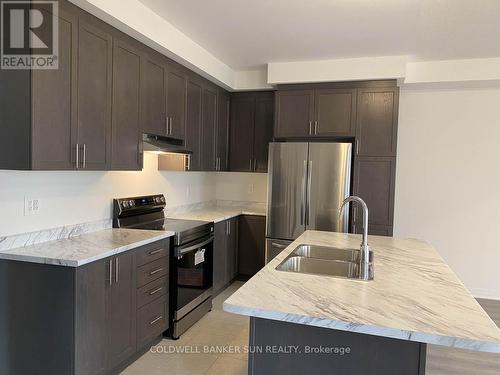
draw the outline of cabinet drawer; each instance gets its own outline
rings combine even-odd
[[[168,301],[167,296],[164,296],[159,299],[139,309],[137,315],[137,347],[139,348],[146,344],[157,336],[161,335],[164,331],[168,329]]]
[[[137,269],[137,286],[138,288],[142,287],[151,282],[168,274],[168,257],[162,258],[142,266]]]
[[[137,263],[138,267],[143,265],[166,256],[169,256],[169,239],[166,240],[158,241],[144,246],[138,249],[136,255]]]
[[[139,308],[151,302],[168,293],[168,284],[167,277],[162,277],[142,287],[137,290],[137,307]]]

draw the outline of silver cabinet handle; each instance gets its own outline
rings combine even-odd
[[[359,139],[356,139],[355,144],[356,151],[356,155],[359,155]]]
[[[76,165],[76,169],[79,169],[79,145],[77,142],[76,147],[76,158],[75,156],[76,160],[75,165]]]
[[[160,272],[164,270],[164,268],[162,267],[160,268],[150,272],[149,274],[150,276]]]
[[[113,270],[113,261],[111,258],[109,261],[109,285],[111,286],[113,282],[112,272]]]
[[[314,135],[317,135],[318,123],[318,121],[315,121],[314,124]]]
[[[169,133],[167,134],[171,135],[172,133],[172,117],[168,118],[170,119],[169,124]]]
[[[228,237],[229,233],[229,221],[226,221],[226,234]]]
[[[159,321],[164,317],[160,315],[160,316],[156,318],[148,324],[153,325]]]
[[[150,297],[151,296],[159,292],[164,288],[162,287],[160,287],[154,290],[149,292]]]
[[[119,260],[118,256],[115,260],[115,282],[118,283],[119,279]]]
[[[149,252],[148,255],[154,255],[158,253],[159,253],[164,250],[163,248],[161,249],[154,250]]]
[[[167,115],[165,118],[165,134],[168,135],[169,129],[168,131],[169,125],[169,118]]]
[[[191,167],[191,155],[187,155],[186,158],[186,164],[187,162],[186,167],[187,171],[189,171]]]
[[[307,198],[306,217],[306,225],[308,226],[310,223],[310,207],[311,193],[312,177],[311,179],[312,174],[312,170],[313,164],[311,159],[309,162],[308,168],[307,187]]]
[[[82,168],[85,169],[86,169],[86,152],[87,150],[85,142],[83,145],[83,155]]]
[[[309,121],[309,135],[312,135],[312,121]]]
[[[274,247],[283,249],[287,247],[288,246],[280,244],[273,242],[270,244]]]
[[[249,160],[250,164],[250,168],[249,168],[251,172],[252,170],[252,159]]]

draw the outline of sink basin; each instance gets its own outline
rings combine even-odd
[[[360,254],[360,250],[354,249],[346,249],[331,247],[311,245],[300,245],[293,250],[287,258],[276,267],[276,270],[290,272],[337,277],[341,278],[360,279],[360,268],[359,264]],[[369,259],[369,280],[373,280],[373,254],[370,250]]]

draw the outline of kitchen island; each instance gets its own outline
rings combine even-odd
[[[249,374],[301,374],[305,373],[354,375],[362,373],[392,375],[401,374],[425,374],[426,343],[465,349],[500,353],[500,330],[454,274],[435,249],[423,241],[373,236],[369,238],[374,257],[375,278],[372,282],[280,271],[275,268],[300,244],[319,245],[350,249],[360,248],[361,236],[339,233],[306,231],[255,276],[224,302],[224,311],[250,316],[250,337]]]

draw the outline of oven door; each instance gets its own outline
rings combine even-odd
[[[174,259],[175,265],[175,276],[174,278],[176,299],[174,307],[174,319],[179,320],[193,309],[212,295],[213,254],[213,244],[214,236],[210,235],[192,243],[181,246],[175,247]]]

